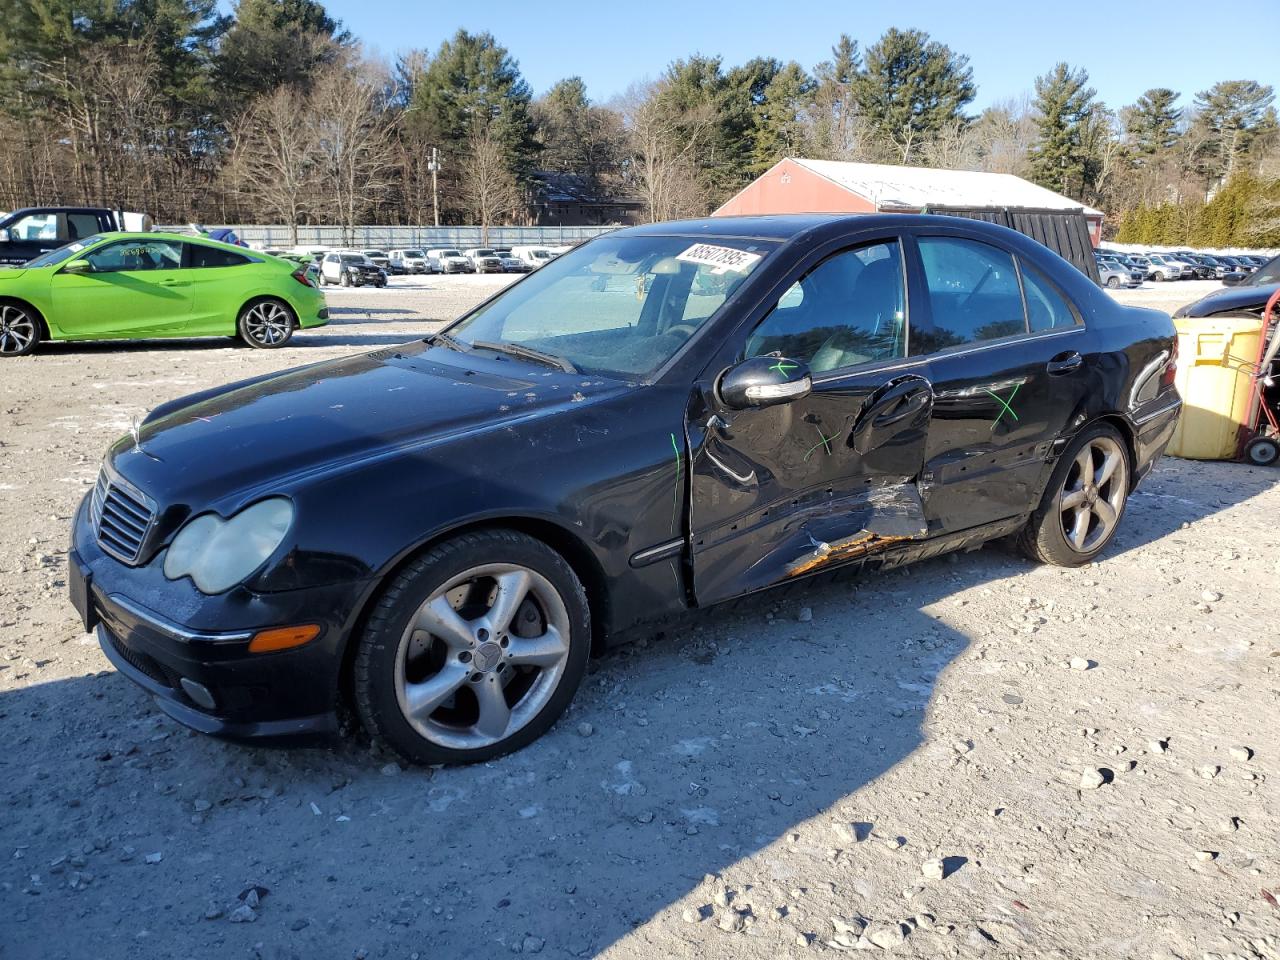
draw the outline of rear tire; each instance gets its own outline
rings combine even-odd
[[[23,304],[12,302],[0,302],[0,357],[7,358],[26,356],[34,351],[45,334],[44,323],[34,309]]]
[[[413,764],[483,762],[524,747],[550,728],[567,708],[584,676],[591,643],[589,607],[583,586],[567,562],[546,544],[516,531],[497,529],[464,534],[439,544],[412,562],[389,583],[374,607],[358,644],[353,666],[353,685],[357,710],[368,733]]]
[[[237,322],[237,328],[240,339],[247,345],[256,349],[278,349],[289,342],[297,325],[296,318],[292,310],[284,301],[272,297],[251,302],[243,308]]]
[[[1111,541],[1122,519],[1128,496],[1131,467],[1125,441],[1114,427],[1100,423],[1077,436],[1063,453],[1050,478],[1040,504],[1016,539],[1018,547],[1028,557],[1042,563],[1071,567],[1081,566],[1094,560]]]

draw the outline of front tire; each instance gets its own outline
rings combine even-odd
[[[1280,462],[1280,443],[1274,438],[1262,436],[1256,437],[1247,444],[1244,452],[1246,461],[1254,465],[1263,466],[1272,466]]]
[[[414,764],[483,762],[526,746],[552,726],[566,709],[584,676],[591,642],[589,607],[583,586],[569,564],[546,544],[513,530],[491,530],[461,535],[431,548],[394,578],[378,601],[359,640],[353,668],[356,708],[368,733]]]
[[[1113,276],[1108,278],[1106,282],[1106,286],[1112,289],[1116,289],[1120,287],[1120,282],[1119,278]]]
[[[1108,425],[1098,425],[1083,432],[1066,449],[1050,478],[1040,505],[1030,518],[1017,540],[1020,550],[1030,558],[1043,563],[1071,567],[1081,566],[1094,560],[1111,541],[1122,518],[1127,501],[1131,468],[1125,442],[1116,429]]]
[[[43,335],[43,323],[31,308],[15,303],[0,303],[0,357],[7,358],[25,356],[34,351]]]
[[[258,349],[274,349],[282,347],[289,342],[296,327],[296,319],[291,309],[281,300],[270,298],[252,302],[243,308],[237,322],[237,328],[240,339],[248,346]]]

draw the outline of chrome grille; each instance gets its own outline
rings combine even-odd
[[[147,536],[155,519],[155,510],[140,494],[127,488],[121,483],[112,479],[105,469],[100,473],[91,502],[91,518],[99,546],[110,555],[129,565],[137,565]]]

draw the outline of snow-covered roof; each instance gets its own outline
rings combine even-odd
[[[919,209],[931,206],[968,206],[1074,210],[1082,209],[1086,215],[1103,216],[1101,211],[1010,174],[1003,174],[852,162],[791,158],[796,163],[875,203],[878,209]]]

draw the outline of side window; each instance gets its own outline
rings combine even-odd
[[[788,290],[755,330],[747,344],[746,357],[775,353],[807,362],[815,374],[858,364],[904,356],[906,325],[906,307],[900,243],[896,240],[876,243],[843,252],[826,259]]]
[[[22,241],[57,240],[58,236],[57,214],[31,214],[18,221],[9,228],[11,236],[14,240]],[[96,228],[89,235],[96,232]]]
[[[911,353],[915,355],[934,352],[962,344],[990,340],[1025,332],[1027,327],[1014,261],[1009,253],[988,244],[961,238],[921,237],[918,242],[931,305],[932,329],[918,327],[912,331]]]
[[[1029,327],[1032,332],[1075,326],[1078,322],[1076,314],[1060,293],[1040,274],[1023,262],[1021,266],[1026,300]]]
[[[189,267],[194,268],[209,268],[241,265],[249,262],[247,257],[228,251],[199,244],[188,244]]]
[[[109,244],[86,255],[85,259],[91,263],[96,272],[164,270],[178,268],[181,263],[181,243],[162,240],[148,240],[132,239]]]
[[[66,216],[67,230],[67,239],[71,241],[88,238],[97,234],[100,228],[97,216],[92,214],[81,214],[71,213]]]

